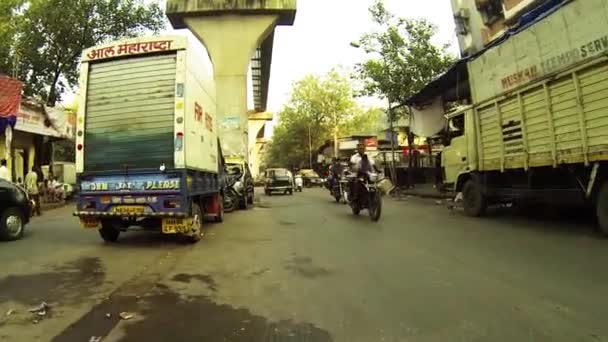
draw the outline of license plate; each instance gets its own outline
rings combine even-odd
[[[144,206],[133,206],[123,205],[121,206],[115,206],[112,208],[112,212],[122,214],[142,214],[146,211]]]
[[[163,219],[162,222],[162,232],[165,234],[174,234],[186,230],[186,226],[185,225],[186,221],[183,219],[179,219],[172,218],[168,219]]]
[[[83,227],[89,229],[98,229],[101,227],[101,223],[99,219],[95,218],[81,218],[80,221]]]

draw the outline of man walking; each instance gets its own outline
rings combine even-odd
[[[0,162],[0,179],[3,179],[10,182],[11,180],[11,179],[9,171],[7,167],[7,161],[6,159],[2,159]]]
[[[33,210],[36,215],[41,216],[40,200],[38,182],[38,176],[33,168],[25,177],[25,187],[27,192],[31,199],[35,202]]]

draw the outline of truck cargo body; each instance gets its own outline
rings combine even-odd
[[[468,67],[473,105],[461,108],[448,114],[453,133],[460,136],[452,139],[442,156],[445,182],[454,186],[454,191],[463,192],[466,212],[476,216],[482,214],[489,203],[516,202],[528,204],[534,201],[573,205],[593,204],[602,228],[608,233],[608,79],[608,3],[601,0],[576,0],[555,9],[551,14],[468,62]]]
[[[124,228],[144,221],[149,226],[162,226],[163,233],[188,233],[193,219],[200,219],[205,207],[208,213],[218,214],[217,204],[221,190],[221,148],[217,137],[215,91],[211,73],[202,68],[204,59],[189,48],[185,37],[167,36],[123,40],[83,51],[80,81],[80,104],[77,123],[76,164],[80,197],[76,214],[86,227],[106,229]]]

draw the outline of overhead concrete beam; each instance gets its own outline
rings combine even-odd
[[[276,25],[290,25],[294,22],[297,0],[168,0],[166,12],[174,28],[188,28],[205,46],[213,63],[216,91],[220,139],[227,155],[241,155],[247,160],[249,156],[247,97],[247,74],[252,56],[267,38],[272,37]],[[269,76],[269,70],[262,75]],[[271,40],[264,43],[272,45]],[[261,85],[268,84],[266,79]]]
[[[215,16],[224,14],[257,15],[276,15],[278,18],[277,25],[292,25],[295,19],[297,4],[297,0],[197,0],[168,0],[166,9],[166,13],[170,21],[175,29],[188,28],[184,21],[185,17]]]

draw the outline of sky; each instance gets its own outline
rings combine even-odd
[[[362,34],[373,31],[374,27],[368,9],[374,0],[298,0],[296,18],[293,26],[278,26],[275,31],[273,53],[267,110],[274,113],[279,112],[288,100],[292,85],[296,81],[309,74],[324,74],[337,65],[350,69],[357,63],[365,60],[366,56],[361,50],[351,47],[350,43],[357,40]],[[439,45],[451,43],[449,51],[455,55],[459,54],[451,7],[449,0],[384,0],[388,10],[397,16],[413,18],[425,18],[438,26],[439,31],[433,42]],[[186,35],[195,48],[206,54],[204,47],[186,30],[174,31],[167,20],[167,28],[163,34],[173,34]],[[359,100],[362,105],[383,105],[377,98]],[[251,82],[248,83],[249,107],[253,107]],[[156,3],[165,8],[165,0],[143,0],[149,3]],[[71,100],[73,94],[68,94],[67,101]]]
[[[349,69],[366,58],[364,52],[350,46],[351,42],[356,41],[362,34],[375,30],[367,8],[372,4],[373,0],[298,0],[296,19],[293,26],[278,26],[275,31],[273,54],[268,100],[268,111],[278,113],[289,98],[289,94],[293,83],[309,74],[324,74],[338,65]],[[434,42],[439,45],[451,43],[450,52],[457,56],[458,48],[450,2],[446,0],[384,0],[388,10],[401,17],[418,18],[425,18],[438,26],[439,30]],[[175,33],[188,36],[198,49],[205,50],[187,30],[173,31],[169,23],[165,33]],[[380,105],[379,100],[373,98],[362,100],[363,105]],[[251,86],[249,83],[249,107],[253,106]],[[164,8],[164,0],[147,0],[151,2],[156,2]]]
[[[350,46],[350,43],[358,39],[361,35],[374,29],[368,9],[373,0],[299,0],[295,23],[292,27],[284,26],[276,27],[268,103],[268,111],[278,112],[287,101],[292,83],[311,73],[323,74],[338,64],[349,68],[367,58],[363,52]],[[439,29],[435,42],[437,44],[451,43],[450,52],[457,56],[458,48],[450,2],[446,0],[384,0],[388,10],[399,16],[413,18],[425,18],[437,25]]]

